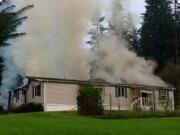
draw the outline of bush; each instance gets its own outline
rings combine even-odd
[[[110,114],[108,111],[104,113],[104,115],[99,117],[99,118],[106,119],[124,119],[139,118],[156,118],[171,117],[180,117],[180,111],[174,111],[176,112],[168,111],[139,111],[135,112],[131,111],[112,111],[110,116],[109,114]]]
[[[22,105],[12,109],[11,112],[16,113],[21,113],[36,112],[40,112],[44,111],[44,109],[42,105],[43,104],[37,103],[30,103],[26,104],[22,104]]]
[[[84,86],[80,89],[79,94],[77,98],[78,109],[78,113],[82,115],[101,115],[103,112],[102,99],[101,95],[101,91],[95,88],[94,87],[93,85],[89,84],[88,84]]]
[[[0,106],[0,114],[4,113],[4,110],[2,106]]]

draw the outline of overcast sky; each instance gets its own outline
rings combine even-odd
[[[122,0],[124,7],[126,7],[126,10],[132,13],[132,15],[134,19],[134,20],[137,24],[141,22],[141,15],[144,11],[145,13],[145,4],[144,0]],[[108,7],[111,1],[112,0],[102,0],[105,4],[107,7]],[[28,0],[11,0],[9,1],[14,1],[16,3],[20,3],[25,1],[28,2]],[[18,4],[17,7],[19,6]],[[1,1],[3,0],[0,0]]]
[[[141,23],[142,19],[142,13],[146,12],[145,11],[145,0],[119,0],[119,3],[120,1],[123,5],[124,9],[126,12],[130,12],[133,18],[136,25],[139,25]],[[105,12],[108,12],[110,5],[110,4],[112,0],[102,0],[104,4],[105,7],[103,8],[107,11]]]

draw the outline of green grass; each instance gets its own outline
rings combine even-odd
[[[74,113],[64,113],[42,113],[20,114],[14,114],[4,115],[0,116],[0,135],[180,135],[180,118],[161,118],[137,119],[124,119],[112,120],[98,119],[90,117],[84,117],[78,116]]]

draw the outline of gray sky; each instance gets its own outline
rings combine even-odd
[[[127,3],[126,7],[127,5],[127,8],[129,4],[129,11],[137,17],[137,19],[141,18],[141,14],[145,12],[145,4],[144,0],[131,0],[131,3]],[[127,0],[123,0],[125,1]]]
[[[122,1],[124,6],[125,8],[126,6],[126,10],[132,14],[133,18],[135,23],[138,24],[142,21],[141,19],[141,15],[145,10],[145,6],[144,8],[145,3],[144,0],[120,0],[118,1]],[[111,4],[109,3],[113,0],[101,0],[105,3],[104,6],[105,4],[105,9],[108,10],[108,6]],[[18,3],[18,4],[20,3],[24,3],[26,1],[26,3],[29,1],[24,0],[10,0],[14,2],[12,3]],[[16,6],[19,7],[19,5]],[[0,0],[1,1],[3,0]]]
[[[135,24],[135,25],[139,25],[140,24],[142,20],[142,16],[141,14],[145,12],[145,0],[119,0],[119,3],[120,1],[123,5],[125,11],[131,13],[132,16],[134,20]],[[108,10],[110,10],[111,1],[114,1],[112,0],[102,0],[102,3],[103,1],[105,8],[104,6],[104,11],[105,9],[108,15]]]

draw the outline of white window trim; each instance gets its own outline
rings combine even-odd
[[[37,89],[37,86],[39,85],[33,85],[32,90],[33,97],[31,98],[38,98],[42,96],[38,96],[36,95],[37,91],[36,93]],[[41,93],[41,89],[40,92]],[[40,94],[40,95],[41,95],[42,94]]]
[[[120,98],[118,97],[127,98],[128,98],[128,92],[127,87],[120,86],[116,86],[116,97]],[[123,93],[124,90],[124,95]]]
[[[160,94],[159,98],[160,96],[160,100],[163,100],[161,98],[162,96],[167,98],[165,100],[169,99],[168,98],[168,91],[166,90],[160,90],[159,94]],[[162,95],[162,91],[163,92],[167,93],[164,95]]]

